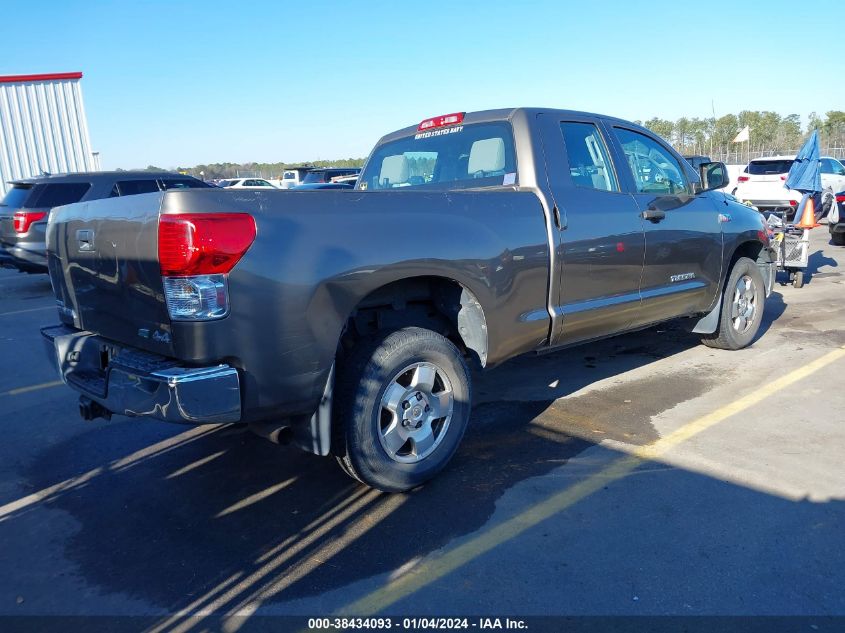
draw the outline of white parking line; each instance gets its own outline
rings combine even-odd
[[[49,306],[20,310],[13,311],[0,313],[0,317],[34,312],[55,309],[54,304]]]

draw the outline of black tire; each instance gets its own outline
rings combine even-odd
[[[359,343],[344,363],[338,381],[334,411],[334,451],[343,471],[366,485],[387,492],[401,492],[417,487],[434,477],[444,468],[454,454],[464,434],[470,415],[471,392],[470,373],[459,349],[441,334],[418,327],[407,327]],[[399,462],[388,453],[382,442],[385,410],[382,405],[382,399],[388,387],[398,382],[403,370],[419,362],[437,368],[439,377],[444,376],[451,388],[452,397],[451,414],[447,422],[439,421],[444,427],[431,453],[412,463]],[[399,459],[418,459],[413,455],[399,455]]]
[[[747,257],[740,257],[735,262],[728,277],[723,293],[718,328],[714,333],[702,337],[702,343],[713,348],[732,350],[737,350],[745,347],[751,343],[758,332],[762,319],[765,301],[765,291],[763,278],[755,262]],[[736,327],[732,315],[737,288],[739,281],[747,276],[753,283],[753,295],[755,308],[751,317],[743,327]]]
[[[792,279],[792,283],[794,288],[802,288],[804,284],[804,276],[803,271],[796,271]]]
[[[845,232],[831,232],[831,241],[833,245],[840,246],[845,246]]]

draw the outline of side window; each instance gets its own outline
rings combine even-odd
[[[833,159],[825,158],[820,160],[821,174],[840,175],[845,175],[845,170],[839,162]]]
[[[156,180],[129,180],[127,181],[118,181],[116,184],[121,196],[135,195],[154,192],[158,192],[159,188]]]
[[[50,208],[78,202],[87,192],[91,187],[90,183],[59,183],[45,185],[36,199],[29,201],[26,206]]]
[[[162,179],[161,182],[163,190],[175,189],[196,188],[207,188],[212,186],[207,183],[199,180],[189,178],[179,179],[173,178],[175,179]]]
[[[561,126],[570,168],[570,172],[573,182],[576,186],[614,192],[619,191],[617,181],[607,149],[598,130],[593,123],[567,122],[562,122]]]
[[[642,193],[665,194],[690,194],[691,190],[689,183],[680,165],[666,148],[653,139],[643,134],[622,128],[615,128],[616,134],[623,148],[638,191]]]

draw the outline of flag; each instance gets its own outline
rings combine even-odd
[[[749,141],[750,135],[750,130],[749,126],[745,126],[735,137],[732,142],[737,143]]]

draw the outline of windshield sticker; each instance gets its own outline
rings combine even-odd
[[[359,189],[362,190],[366,190],[367,188],[367,182],[361,182],[359,185]]]
[[[516,172],[511,172],[509,173],[505,173],[503,179],[503,185],[507,186],[508,185],[514,185],[516,178]]]
[[[461,132],[463,130],[463,126],[458,126],[456,127],[446,128],[424,132],[416,134],[414,138],[417,140],[429,138],[431,137],[444,135]]]

